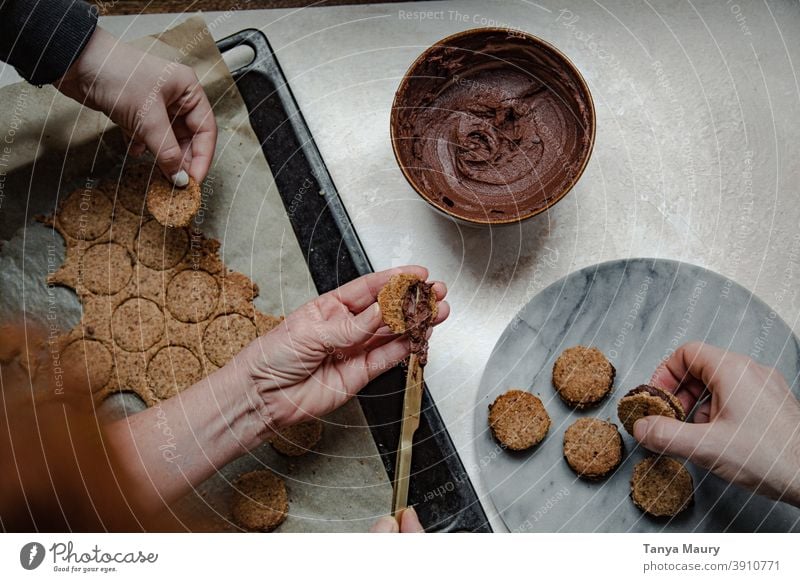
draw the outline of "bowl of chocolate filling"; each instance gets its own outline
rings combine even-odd
[[[490,225],[516,223],[546,211],[564,197],[579,180],[590,158],[595,138],[595,111],[590,91],[579,71],[557,48],[530,34],[498,28],[480,28],[457,33],[442,40],[426,50],[414,61],[397,89],[391,113],[390,130],[394,154],[408,182],[431,206],[448,216],[469,224]]]

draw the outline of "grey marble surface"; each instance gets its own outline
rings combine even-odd
[[[629,500],[629,481],[633,466],[647,454],[623,429],[626,460],[608,480],[594,484],[577,478],[562,458],[564,430],[580,416],[596,416],[617,423],[616,406],[619,397],[632,387],[647,381],[660,361],[685,341],[700,340],[746,354],[764,364],[777,367],[798,393],[798,365],[800,358],[798,339],[774,311],[745,288],[713,272],[687,263],[654,259],[635,259],[606,262],[579,270],[549,286],[531,300],[509,324],[492,353],[480,384],[474,418],[478,467],[483,484],[510,531],[800,531],[800,511],[785,504],[775,503],[730,484],[688,463],[696,485],[694,506],[673,520],[656,520],[643,515]],[[613,392],[598,408],[578,412],[566,407],[552,387],[552,363],[564,349],[577,344],[596,346],[609,357],[618,372]],[[517,453],[502,450],[492,438],[487,425],[487,406],[500,394],[515,386],[540,396],[553,423],[546,439],[533,451]]]

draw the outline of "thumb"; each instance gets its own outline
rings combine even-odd
[[[183,152],[174,133],[167,111],[161,103],[157,103],[142,122],[137,139],[143,141],[150,152],[155,156],[157,164],[167,179],[176,185],[182,187],[188,185],[188,176],[183,168]]]
[[[334,348],[343,349],[359,346],[369,340],[382,325],[382,319],[379,305],[375,303],[355,316],[331,322],[328,331],[328,341]]]
[[[403,533],[424,533],[425,531],[419,520],[417,513],[413,507],[410,506],[402,511],[401,518],[400,531]]]
[[[705,454],[707,446],[706,441],[707,426],[700,424],[685,422],[662,416],[653,415],[638,419],[634,425],[634,436],[636,440],[648,449],[654,452],[674,455],[691,460]]]
[[[396,519],[391,516],[382,516],[370,529],[370,533],[399,533],[399,527]]]

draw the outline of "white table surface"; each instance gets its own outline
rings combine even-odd
[[[755,291],[797,331],[800,306],[797,289],[800,278],[800,122],[800,4],[786,1],[755,5],[724,0],[697,2],[540,2],[483,0],[394,4],[205,14],[216,39],[250,26],[260,28],[271,42],[375,269],[408,263],[427,265],[433,277],[448,282],[452,317],[434,333],[426,380],[496,530],[503,528],[481,482],[472,441],[476,390],[491,349],[511,317],[535,292],[575,269],[601,261],[625,257],[654,256],[684,260],[711,268]],[[406,68],[423,49],[448,34],[482,25],[510,26],[534,33],[561,48],[583,72],[595,99],[598,132],[593,156],[581,181],[557,207],[519,227],[492,230],[466,229],[434,214],[406,183],[392,155],[387,127],[393,94]],[[103,27],[130,38],[163,30],[186,18],[178,14],[103,18]],[[8,67],[3,67],[0,84],[17,80]],[[412,11],[435,11],[422,20]]]

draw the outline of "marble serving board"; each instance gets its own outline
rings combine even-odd
[[[581,416],[596,416],[619,424],[616,414],[617,400],[629,389],[648,380],[658,363],[686,341],[699,340],[749,355],[765,365],[776,366],[798,394],[798,365],[800,358],[798,339],[774,311],[746,289],[714,272],[686,263],[657,259],[633,259],[607,262],[582,269],[552,284],[533,298],[508,325],[494,349],[481,380],[474,417],[477,468],[495,506],[510,531],[551,532],[645,532],[800,531],[800,510],[783,503],[777,503],[732,485],[687,462],[696,487],[694,505],[672,520],[657,520],[644,515],[631,503],[629,481],[634,465],[647,454],[624,429],[625,460],[613,475],[601,483],[578,479],[564,461],[561,449],[565,429]],[[560,400],[552,385],[552,363],[565,348],[578,344],[596,346],[608,356],[618,372],[612,393],[599,407],[585,411],[573,411]],[[492,437],[487,424],[487,406],[500,394],[515,386],[539,395],[553,421],[546,439],[532,451],[519,453],[503,450]]]

